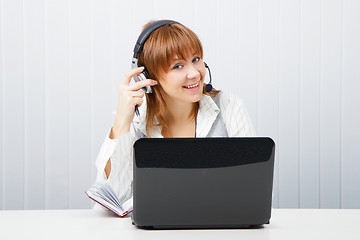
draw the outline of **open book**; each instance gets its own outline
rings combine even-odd
[[[116,214],[121,217],[123,217],[127,215],[132,212],[133,208],[133,198],[131,198],[123,203],[122,204],[110,185],[106,182],[97,182],[94,186],[90,187],[88,191],[86,191],[86,193],[89,198],[103,206]]]

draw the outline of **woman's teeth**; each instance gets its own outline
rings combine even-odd
[[[184,87],[188,89],[197,87],[199,84],[200,83],[197,83],[193,85],[186,86]]]

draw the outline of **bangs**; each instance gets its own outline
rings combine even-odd
[[[203,58],[203,49],[200,41],[194,32],[184,26],[177,24],[172,24],[161,27],[153,32],[145,43],[143,50],[139,57],[139,62],[144,65],[145,65],[151,76],[158,78],[163,74],[168,72],[170,67],[174,60],[176,58],[185,60],[195,54],[202,58]]]

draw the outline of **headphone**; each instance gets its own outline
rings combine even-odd
[[[142,50],[145,43],[147,39],[148,39],[152,32],[161,27],[168,24],[178,24],[183,25],[178,22],[171,20],[159,20],[152,23],[143,30],[143,31],[138,38],[135,46],[133,51],[134,53],[133,55],[131,68],[133,69],[139,67],[138,64],[138,60],[137,58],[140,51]],[[137,82],[150,78],[150,75],[145,66],[143,66],[144,68],[143,72],[134,76],[133,77],[134,81]],[[208,69],[209,73],[210,81],[205,87],[205,91],[210,93],[213,88],[212,85],[212,81],[210,69],[208,65],[204,62],[206,68]],[[147,86],[142,88],[142,90],[146,93],[152,93],[153,91],[151,86]]]

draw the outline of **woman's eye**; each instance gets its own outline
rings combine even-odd
[[[184,66],[181,65],[177,65],[173,68],[176,69],[180,69]]]
[[[200,59],[200,57],[197,57],[193,59],[193,62],[198,62]]]
[[[173,69],[180,69],[184,67],[184,65],[180,64],[178,64],[174,66]],[[196,57],[191,61],[194,63],[198,62],[198,60],[199,62],[201,58],[200,57]]]

